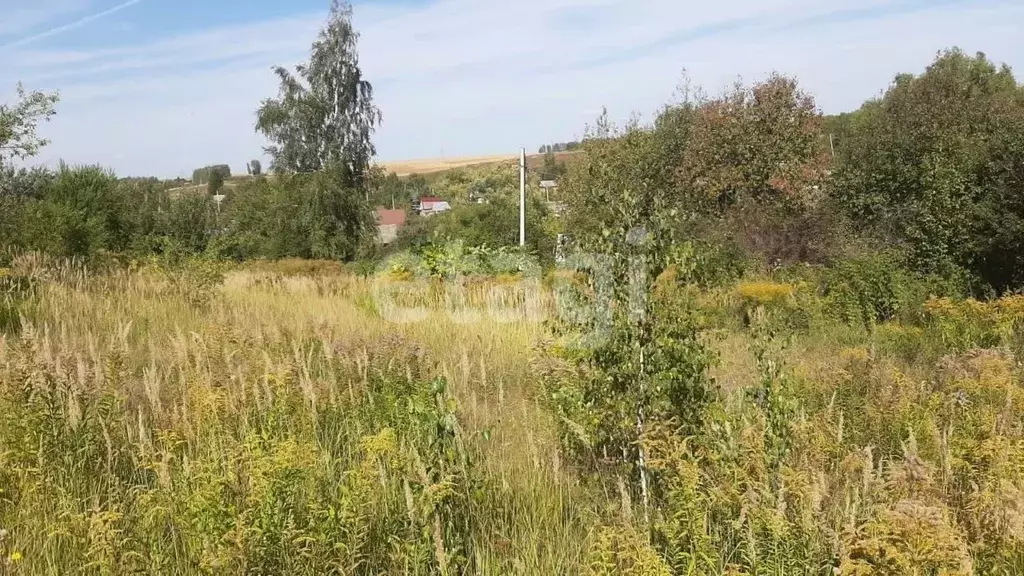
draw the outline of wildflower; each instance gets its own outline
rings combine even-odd
[[[765,304],[782,303],[792,298],[795,293],[796,289],[793,285],[765,281],[763,282],[744,282],[739,284],[736,289],[736,293],[743,299],[758,304]]]
[[[12,553],[11,553],[9,557],[9,558],[12,563],[17,562],[19,562],[23,557],[21,553],[22,552],[16,551]]]

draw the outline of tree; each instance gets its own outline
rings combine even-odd
[[[827,156],[820,137],[821,116],[812,97],[800,90],[795,79],[774,75],[748,88],[738,84],[721,98],[700,102],[696,108],[678,173],[679,185],[694,194],[694,200],[703,201],[711,200],[724,208],[744,200],[776,202],[799,202],[805,199],[809,191],[821,183],[828,169]]]
[[[998,67],[980,53],[972,57],[955,48],[941,53],[922,75],[900,74],[886,93],[843,120],[844,134],[837,151],[838,165],[832,188],[852,219],[890,243],[908,247],[911,263],[918,271],[945,273],[964,268],[999,291],[1024,285],[1024,145],[1024,94],[1008,66]]]
[[[346,2],[332,0],[327,23],[312,46],[309,61],[296,67],[294,75],[282,67],[274,69],[281,83],[279,98],[264,100],[257,112],[256,129],[274,143],[266,149],[272,160],[271,167],[277,173],[303,173],[324,172],[323,176],[305,184],[312,193],[304,222],[309,226],[308,235],[312,240],[311,253],[318,257],[353,257],[355,252],[353,246],[364,238],[373,221],[367,202],[371,159],[375,153],[370,137],[380,121],[380,111],[372,104],[372,85],[362,77],[356,48],[358,35],[351,25],[351,6]]]
[[[339,188],[340,171],[329,170],[313,174],[296,174],[284,173],[276,177],[245,180],[232,190],[232,196],[220,221],[228,224],[220,247],[223,253],[240,259],[253,258],[281,258],[288,257],[307,258],[352,259],[371,228],[366,221],[371,216],[362,208],[364,199],[356,195],[334,194]]]
[[[249,162],[247,166],[249,174],[253,176],[257,176],[261,175],[262,171],[261,163],[258,159],[254,159]]]
[[[131,241],[132,229],[127,217],[130,200],[122,192],[114,175],[110,172],[94,166],[72,167],[62,164],[53,178],[45,187],[39,200],[26,205],[23,225],[25,245],[51,254],[63,256],[90,256],[102,249],[116,252],[126,249]]]
[[[309,62],[296,66],[294,75],[283,67],[274,69],[281,84],[278,98],[264,100],[257,112],[256,129],[274,143],[265,150],[272,157],[272,170],[287,172],[311,172],[334,166],[342,170],[346,187],[358,187],[375,151],[370,138],[380,119],[380,111],[372,104],[372,85],[363,78],[358,64],[357,45],[358,35],[351,25],[351,7],[346,1],[332,0],[328,21],[312,47]]]
[[[222,171],[218,170],[212,170],[209,174],[207,185],[208,195],[218,195],[224,184],[224,176]]]
[[[219,165],[212,165],[193,170],[192,183],[196,185],[208,184],[214,172],[219,172],[222,180],[225,180],[231,177],[231,171],[229,166],[225,164]]]
[[[545,153],[544,159],[544,163],[541,169],[540,174],[542,180],[556,180],[565,174],[566,170],[565,162],[559,162],[553,151],[549,151]]]
[[[559,397],[580,403],[566,407],[566,421],[588,423],[589,457],[605,455],[632,469],[646,512],[652,491],[647,452],[643,442],[652,422],[672,424],[689,432],[699,430],[705,409],[712,397],[705,371],[711,358],[698,337],[697,325],[684,309],[668,309],[652,297],[656,279],[682,260],[673,237],[681,215],[673,181],[674,164],[656,131],[633,123],[622,131],[616,131],[604,114],[583,144],[582,157],[571,165],[566,193],[573,224],[569,225],[579,246],[594,257],[582,266],[592,279],[588,292],[606,295],[609,301],[597,303],[598,315],[607,314],[607,335],[579,353],[588,374],[577,391]],[[572,266],[577,257],[571,257],[567,263]]]
[[[56,113],[55,106],[59,99],[58,93],[46,93],[39,91],[27,92],[20,82],[16,88],[17,101],[14,105],[0,103],[0,164],[14,158],[24,159],[36,155],[40,148],[48,144],[48,140],[39,137],[35,134],[40,121],[47,121]]]

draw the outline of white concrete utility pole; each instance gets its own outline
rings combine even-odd
[[[525,223],[526,182],[526,156],[525,147],[521,148],[520,165],[520,202],[519,225],[519,242],[520,246],[525,246],[526,240]]]

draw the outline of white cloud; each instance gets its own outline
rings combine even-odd
[[[76,29],[87,25],[99,19],[110,15],[130,7],[142,1],[143,0],[128,0],[106,9],[83,16],[73,21],[55,26],[28,36],[24,36],[0,46],[0,49],[8,49],[32,43]]]
[[[1017,25],[1024,16],[1024,5],[1008,0],[933,3],[926,0],[740,0],[714,3],[673,0],[523,0],[516,5],[482,0],[438,0],[424,7],[356,5],[363,73],[372,81],[385,119],[375,142],[383,159],[504,152],[579,135],[603,104],[619,119],[635,111],[650,114],[671,97],[684,67],[695,83],[715,92],[739,75],[752,80],[775,70],[796,75],[827,112],[850,109],[885,88],[896,72],[922,70],[940,48],[958,45],[970,51],[985,50],[993,59],[1024,67],[1024,50]],[[259,155],[263,140],[253,132],[254,111],[260,100],[277,92],[270,66],[297,62],[313,40],[323,13],[204,30],[109,50],[47,50],[43,43],[1,57],[14,64],[0,71],[0,84],[26,79],[34,87],[62,89],[63,102],[47,134],[53,141],[42,159],[99,162],[126,174],[186,175],[196,165],[224,161],[241,171],[246,160]]]
[[[5,2],[3,8],[3,17],[0,21],[0,46],[11,40],[11,36],[28,34],[38,27],[59,18],[89,8],[90,0],[14,0],[9,4]]]

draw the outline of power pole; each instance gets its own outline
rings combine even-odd
[[[519,225],[519,243],[521,247],[525,245],[526,241],[525,224],[526,181],[526,156],[525,147],[521,148],[520,165],[520,202]]]

